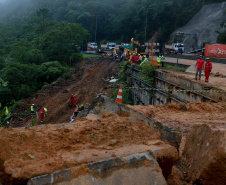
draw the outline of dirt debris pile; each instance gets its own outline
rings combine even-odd
[[[205,184],[209,185],[213,184],[224,185],[225,182],[226,160],[225,146],[226,126],[226,102],[218,103],[199,103],[195,102],[186,104],[182,103],[178,104],[173,104],[166,106],[162,105],[154,106],[151,105],[147,106],[142,106],[138,105],[134,106],[128,105],[127,106],[132,108],[155,120],[175,129],[181,135],[182,139],[179,152],[180,156],[180,159],[176,166],[174,166],[170,175],[168,176],[167,181],[169,185],[181,185],[182,181],[185,184]]]
[[[86,118],[80,118],[75,122],[71,124],[45,125],[47,126],[26,128],[22,129],[13,128],[7,129],[0,129],[0,158],[1,163],[0,170],[0,179],[3,179],[3,183],[9,182],[24,182],[30,178],[33,177],[54,172],[61,169],[73,167],[77,165],[84,164],[120,155],[121,156],[133,153],[145,151],[165,149],[171,149],[171,154],[166,154],[172,158],[177,158],[177,150],[170,145],[160,140],[160,134],[154,130],[148,125],[145,122],[132,117],[128,117],[128,115],[119,116],[118,114],[109,113],[102,115],[90,115]],[[162,159],[165,154],[161,154]]]
[[[206,124],[198,125],[193,126],[192,130],[191,130],[186,138],[185,146],[182,154],[181,161],[181,169],[183,169],[183,173],[185,174],[185,178],[187,182],[192,183],[196,182],[198,184],[212,185],[213,184],[221,185],[225,184],[226,180],[225,172],[226,170],[226,150],[225,152],[226,145],[225,141],[226,133],[225,129],[218,129],[216,126],[212,127]]]
[[[163,105],[152,106],[152,105],[145,106],[137,105],[134,106],[128,105],[127,106],[143,114],[172,128],[173,128],[178,131],[183,133],[187,133],[192,127],[195,123],[196,124],[204,123],[217,126],[222,127],[226,124],[226,113],[225,115],[226,107],[226,102],[218,103],[193,102],[191,103],[187,103],[171,104],[167,106]]]

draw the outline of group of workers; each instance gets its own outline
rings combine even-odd
[[[197,80],[199,76],[199,80],[201,80],[201,74],[203,69],[204,69],[205,75],[205,82],[209,82],[209,78],[212,68],[212,64],[209,59],[210,58],[206,58],[206,63],[204,62],[203,57],[201,54],[200,57],[197,61],[196,66],[196,74],[195,79]],[[145,64],[145,65],[150,63],[150,61],[148,59],[149,56],[143,55],[143,59],[142,61],[142,56],[140,54],[134,53],[136,54],[131,54],[129,61],[131,63],[138,64],[136,65],[141,65],[141,66]],[[157,59],[158,66],[164,67],[164,61],[165,59],[163,55],[161,57],[160,55]]]
[[[204,69],[205,75],[205,82],[209,82],[209,79],[210,73],[212,69],[212,64],[209,59],[210,58],[206,58],[206,63],[204,62],[203,57],[201,54],[198,60],[197,59],[196,67],[196,71],[195,80],[197,80],[199,76],[199,80],[201,80],[201,74],[203,69]]]
[[[47,116],[47,108],[43,107],[42,108],[40,114],[40,121],[43,122],[45,117]],[[35,109],[34,104],[32,104],[31,107],[31,117],[35,117],[37,113],[35,112],[34,107]]]
[[[136,54],[131,54],[129,61],[129,62],[139,65],[149,64],[151,62],[148,60],[149,56],[147,53],[147,55],[143,55],[143,59],[142,56],[140,54],[134,53]],[[165,59],[163,55],[161,57],[160,55],[157,59],[157,64],[156,64],[159,68],[159,66],[164,67],[164,61]]]
[[[78,100],[76,96],[77,95],[73,95],[73,93],[70,97],[70,102],[72,106],[73,104],[76,108],[74,112],[73,111],[73,116],[76,117],[78,113],[78,109],[77,100]],[[46,107],[42,107],[40,113],[40,121],[43,122],[45,117],[47,116],[47,109]],[[39,114],[35,111],[35,106],[33,103],[31,106],[31,117],[33,117],[33,118],[37,115]]]

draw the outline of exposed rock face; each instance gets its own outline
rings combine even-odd
[[[202,184],[209,185],[216,184],[221,185],[225,184],[226,178],[225,174],[226,168],[226,154],[225,147],[226,149],[225,140],[226,133],[225,131],[225,127],[215,128],[211,127],[205,123],[201,125],[195,125],[192,129],[187,136],[186,144],[185,145],[181,160],[183,164],[185,177],[186,180],[191,183],[197,182],[198,184]]]
[[[226,14],[224,14],[224,12],[226,8],[226,2],[225,2],[218,4],[206,5],[189,21],[186,25],[176,30],[171,34],[171,39],[170,37],[169,43],[179,42],[183,42],[185,45],[185,51],[186,53],[201,48],[202,43],[214,44],[216,41],[218,34],[216,31],[222,32],[225,28],[221,28],[220,23],[224,20],[226,19]],[[178,36],[177,36],[177,32],[182,32],[185,34]]]

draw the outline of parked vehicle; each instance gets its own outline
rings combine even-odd
[[[87,50],[91,50],[91,47],[93,50],[97,50],[98,48],[98,47],[97,43],[93,42],[89,42],[87,45]]]
[[[106,48],[107,49],[112,50],[116,48],[116,43],[107,43]]]
[[[181,53],[184,53],[184,44],[180,43],[174,43],[171,45],[165,45],[165,48],[168,54],[175,53],[175,54],[179,53],[183,54]]]

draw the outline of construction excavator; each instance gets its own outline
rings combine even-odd
[[[158,45],[159,44],[154,43],[148,44],[150,43],[144,43],[146,44],[142,47],[139,41],[135,41],[133,37],[131,40],[131,46],[133,47],[133,51],[131,52],[129,52],[129,54],[135,52],[133,53],[137,53],[141,55],[141,56],[144,55],[149,55],[150,52],[151,54],[151,59],[150,61],[153,65],[158,66],[159,66],[158,62],[157,61],[153,59],[153,54],[156,53],[157,50],[156,49]],[[151,48],[151,52],[150,50]]]

